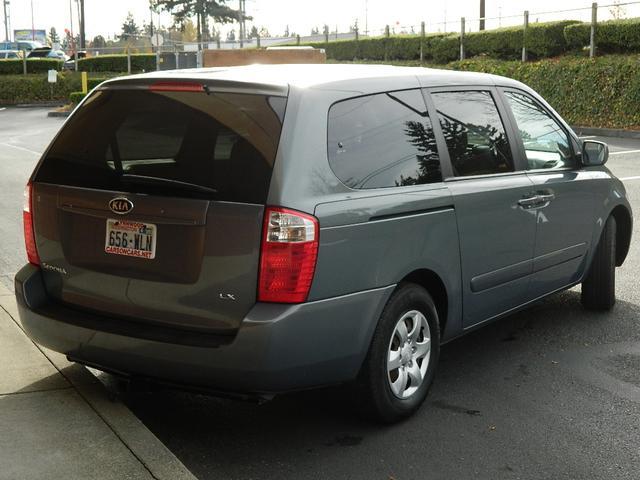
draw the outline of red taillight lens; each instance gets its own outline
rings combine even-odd
[[[26,250],[29,263],[36,265],[40,265],[40,261],[36,246],[34,229],[33,225],[32,192],[33,188],[31,183],[28,183],[25,188],[24,193],[23,220],[25,243]]]
[[[258,301],[265,302],[290,303],[300,303],[306,301],[312,282],[315,270],[318,248],[319,227],[317,218],[307,214],[282,208],[266,207],[261,252],[258,294]]]

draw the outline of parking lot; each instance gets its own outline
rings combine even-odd
[[[526,310],[448,344],[442,351],[438,375],[425,405],[418,414],[403,423],[388,427],[369,424],[347,407],[348,392],[340,388],[283,396],[263,405],[225,400],[176,391],[131,391],[121,398],[199,479],[431,479],[638,479],[640,468],[640,295],[637,276],[640,266],[639,231],[636,223],[631,249],[625,265],[617,273],[617,304],[610,313],[590,313],[581,308],[579,287],[551,297]],[[21,223],[22,189],[39,156],[61,125],[63,120],[47,118],[45,109],[0,109],[0,201],[0,283],[10,287],[13,274],[25,261]],[[637,217],[640,208],[640,140],[592,137],[609,143],[611,151],[608,167],[624,181]]]

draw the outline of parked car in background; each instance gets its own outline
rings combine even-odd
[[[633,218],[624,185],[607,169],[608,147],[599,141],[581,140],[543,98],[521,82],[487,74],[384,66],[330,65],[266,65],[144,74],[111,80],[98,87],[78,106],[43,155],[26,187],[24,223],[28,263],[15,277],[15,290],[22,327],[35,342],[66,355],[70,360],[120,375],[264,399],[283,392],[349,382],[361,407],[387,423],[411,415],[423,403],[435,374],[441,345],[556,292],[581,284],[584,308],[606,311],[615,304],[615,267],[623,264],[630,246]]]
[[[41,47],[31,50],[28,54],[28,58],[50,58],[57,59],[65,61],[69,58],[67,56],[62,50],[54,50],[50,47]]]
[[[69,70],[75,70],[76,58],[79,60],[87,57],[87,52],[85,51],[79,51],[74,55],[68,56],[63,66],[64,69]]]
[[[23,58],[23,55],[21,51],[13,50],[0,50],[0,60],[9,59],[19,59]]]

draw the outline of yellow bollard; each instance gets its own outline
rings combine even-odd
[[[88,77],[87,72],[83,72],[85,71],[81,72],[82,92],[86,94],[87,92],[88,94]]]

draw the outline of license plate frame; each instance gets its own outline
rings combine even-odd
[[[109,218],[106,220],[105,241],[105,245],[104,249],[105,253],[142,259],[151,260],[155,259],[157,238],[157,224],[143,222]]]

